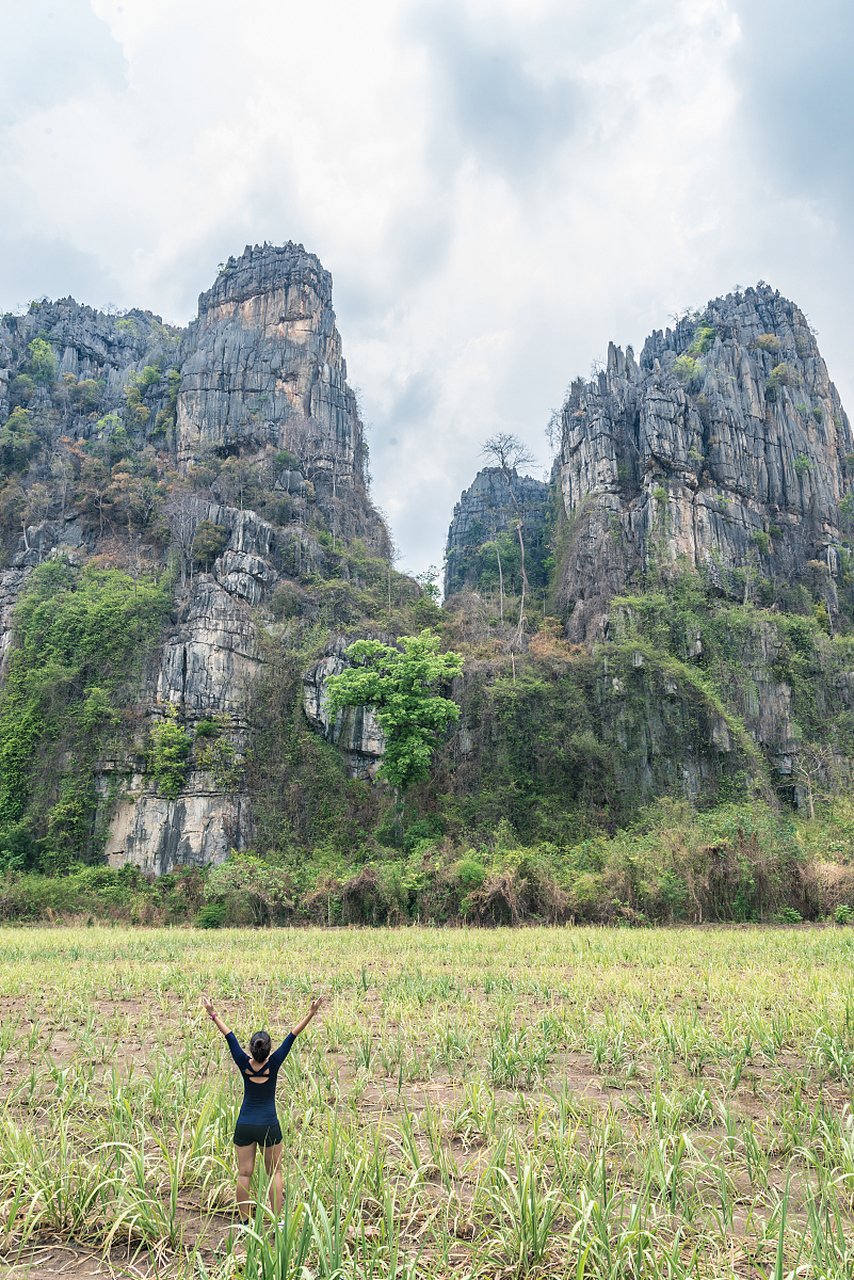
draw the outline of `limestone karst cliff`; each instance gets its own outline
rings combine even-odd
[[[0,778],[0,865],[61,869],[82,858],[162,873],[182,864],[221,863],[231,849],[252,848],[299,869],[318,847],[363,860],[377,847],[389,809],[376,779],[384,744],[369,710],[331,720],[324,704],[324,688],[354,638],[400,636],[434,625],[468,660],[452,691],[462,715],[435,758],[432,778],[410,799],[421,831],[463,839],[506,822],[527,839],[562,843],[591,827],[613,826],[662,793],[709,805],[728,795],[797,797],[808,753],[841,778],[850,767],[854,717],[851,430],[808,327],[798,310],[765,286],[723,299],[648,340],[639,360],[612,347],[601,375],[570,388],[551,485],[515,475],[530,586],[524,610],[511,608],[522,579],[517,514],[500,471],[482,470],[457,506],[449,535],[445,609],[393,567],[389,535],[367,492],[365,437],[335,327],[329,274],[301,246],[256,247],[225,263],[187,330],[174,329],[144,311],[108,316],[69,300],[39,302],[0,324]]]
[[[759,581],[795,584],[818,572],[824,584],[823,596],[831,620],[838,614],[837,587],[840,577],[840,505],[854,473],[854,442],[851,427],[806,319],[796,306],[765,284],[710,302],[703,312],[684,317],[673,329],[652,333],[636,360],[633,351],[609,347],[607,366],[592,382],[574,382],[561,415],[562,439],[555,470],[566,514],[574,521],[570,549],[563,562],[557,593],[571,639],[595,638],[606,624],[608,599],[631,582],[640,584],[652,569],[683,562],[705,570],[724,592],[743,595],[745,572]]]
[[[277,663],[277,649],[287,651],[295,615],[308,627],[360,617],[360,592],[372,574],[392,593],[388,534],[367,493],[363,430],[334,323],[331,275],[301,246],[256,246],[224,264],[212,288],[200,296],[198,318],[182,332],[146,312],[107,315],[69,299],[35,302],[24,316],[5,316],[0,327],[0,453],[2,457],[5,566],[0,574],[0,652],[9,655],[15,609],[36,565],[63,556],[80,572],[89,564],[174,576],[174,605],[143,666],[126,730],[92,763],[94,791],[86,822],[105,832],[104,850],[113,864],[129,861],[158,874],[179,863],[219,861],[252,841],[254,817],[245,779],[254,737],[250,705],[256,686]],[[217,725],[218,754],[200,738],[190,751],[178,796],[164,795],[151,773],[149,734],[174,720],[191,745],[199,725]],[[37,836],[49,829],[52,809],[33,824]],[[340,551],[352,544],[353,556],[345,562]]]
[[[543,535],[555,555],[543,631],[530,643],[555,654],[555,629],[597,657],[586,710],[591,737],[613,754],[615,792],[647,798],[672,789],[706,801],[720,795],[722,778],[734,769],[738,735],[747,754],[735,772],[754,769],[756,746],[779,787],[797,780],[809,743],[823,742],[837,777],[850,776],[854,719],[854,670],[833,636],[854,622],[852,559],[854,441],[847,417],[803,313],[766,284],[718,299],[647,340],[639,357],[610,345],[606,367],[589,382],[573,382],[560,416],[561,440],[553,471],[553,498]],[[484,472],[458,503],[448,537],[449,578],[457,583],[460,564],[468,565],[469,583],[493,597],[491,611],[458,604],[480,636],[499,635],[493,546],[483,546]],[[466,755],[483,750],[464,715]],[[519,648],[519,639],[507,628],[504,647]]]
[[[177,453],[181,466],[197,464],[213,451],[226,454],[271,447],[292,453],[328,514],[330,527],[344,536],[386,537],[371,508],[344,499],[356,492],[364,494],[366,445],[354,393],[347,383],[347,372],[332,306],[332,279],[316,257],[290,244],[283,249],[248,247],[240,258],[228,258],[211,289],[200,295],[197,319],[190,326],[182,347],[177,404]]]

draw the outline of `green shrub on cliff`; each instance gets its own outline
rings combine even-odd
[[[149,771],[155,779],[160,794],[169,799],[175,799],[184,785],[188,758],[193,740],[183,727],[176,722],[177,709],[170,705],[165,709],[164,720],[152,728],[147,755]]]
[[[714,343],[716,335],[716,331],[713,326],[706,324],[700,324],[696,329],[694,335],[694,340],[688,350],[688,355],[695,356],[706,354],[711,348]]]
[[[698,379],[702,371],[702,367],[697,359],[688,352],[676,358],[673,365],[673,371],[676,377],[682,382],[688,384]]]
[[[29,343],[29,354],[28,371],[36,381],[49,384],[55,380],[57,369],[57,360],[48,342],[41,338],[37,338]]]

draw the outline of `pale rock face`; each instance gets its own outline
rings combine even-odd
[[[133,780],[138,786],[119,807],[112,821],[105,851],[110,866],[117,867],[130,862],[146,874],[162,875],[181,865],[219,864],[226,860],[231,849],[244,847],[252,836],[247,797],[227,798],[216,792],[191,791],[172,801],[145,792],[143,778]]]
[[[626,587],[631,575],[645,574],[654,562],[673,566],[678,560],[707,569],[722,590],[734,592],[730,571],[740,568],[797,580],[810,560],[821,560],[830,569],[827,603],[832,618],[836,607],[832,579],[839,566],[839,505],[854,444],[851,427],[802,312],[766,285],[710,303],[699,322],[715,331],[708,350],[690,352],[698,331],[698,318],[682,319],[673,331],[656,332],[647,340],[638,363],[633,354],[610,345],[607,366],[591,383],[574,382],[562,414],[562,443],[555,470],[568,516],[574,519],[572,551],[565,564],[560,591],[571,612],[567,630],[571,640],[594,639],[607,623],[608,599]]]
[[[184,724],[192,728],[201,720],[224,714],[230,718],[227,734],[238,760],[244,758],[251,732],[247,712],[249,689],[264,665],[258,649],[256,618],[250,608],[280,579],[270,561],[276,531],[254,513],[210,505],[205,518],[229,530],[229,541],[209,574],[199,575],[180,606],[177,623],[167,632],[149,664],[140,698],[152,723],[160,719],[167,703],[179,709]],[[131,861],[145,872],[162,873],[179,864],[225,861],[230,850],[252,843],[250,796],[224,793],[206,770],[190,770],[185,788],[175,801],[159,797],[145,775],[136,775],[113,809],[106,849],[112,866]]]
[[[324,658],[313,664],[303,678],[303,705],[307,719],[327,740],[338,745],[343,752],[352,776],[373,779],[382,763],[385,750],[384,736],[371,710],[363,707],[344,708],[334,718],[330,716],[325,700],[327,682],[330,676],[341,674],[348,665],[343,655],[347,644],[340,638],[331,647]]]
[[[202,575],[195,585],[187,605],[182,622],[165,640],[160,650],[155,694],[157,701],[173,703],[188,711],[203,713],[223,712],[239,716],[245,706],[247,681],[255,674],[258,666],[255,624],[251,616],[241,610],[240,603],[225,591],[208,575]]]
[[[230,258],[211,290],[199,296],[199,318],[191,325],[185,343],[177,411],[179,461],[186,466],[207,446],[228,450],[239,444],[268,445],[293,452],[316,481],[328,485],[334,495],[363,483],[363,437],[355,397],[346,380],[346,366],[331,304],[332,278],[315,256],[291,244],[282,248],[250,246],[239,259]]]

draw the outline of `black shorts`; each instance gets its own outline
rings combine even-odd
[[[279,1121],[267,1124],[242,1123],[238,1121],[235,1127],[233,1142],[235,1146],[243,1147],[254,1144],[258,1144],[265,1147],[274,1146],[284,1141]]]

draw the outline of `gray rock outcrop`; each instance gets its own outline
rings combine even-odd
[[[134,309],[120,315],[104,313],[69,298],[34,302],[23,316],[5,315],[0,323],[0,419],[5,419],[15,403],[29,410],[50,404],[60,412],[59,432],[69,440],[89,440],[104,432],[103,419],[111,413],[127,414],[127,391],[151,368],[146,384],[139,386],[133,422],[128,424],[141,443],[164,446],[173,421],[169,409],[168,370],[178,367],[185,330],[166,324],[150,312]],[[39,338],[48,343],[56,363],[56,379],[49,390],[24,372],[31,343]]]
[[[706,570],[725,593],[742,593],[744,572],[792,581],[803,580],[811,561],[826,570],[826,604],[832,618],[836,608],[834,582],[840,567],[839,505],[854,466],[852,430],[803,313],[767,285],[711,302],[702,314],[683,318],[674,328],[652,334],[637,361],[632,350],[609,347],[607,366],[592,382],[574,382],[562,412],[562,443],[555,470],[572,530],[559,588],[571,639],[595,638],[605,624],[609,599],[632,580],[640,584],[651,568],[666,569],[681,560]]]
[[[332,278],[316,257],[290,242],[282,248],[266,245],[246,248],[240,258],[228,258],[212,288],[199,296],[198,318],[190,325],[182,348],[180,389],[177,398],[177,450],[183,468],[203,459],[211,449],[222,455],[273,448],[290,452],[299,461],[300,471],[292,473],[296,487],[309,481],[336,529],[344,537],[361,536],[387,550],[387,532],[368,501],[365,489],[365,441],[355,395],[347,383],[347,371],[332,304]],[[293,492],[290,479],[280,477],[279,486]]]
[[[516,509],[509,495],[507,482],[500,468],[490,467],[481,470],[455,506],[447,538],[444,595],[448,598],[463,589],[474,585],[476,577],[472,553],[504,532],[515,527]],[[516,499],[523,514],[523,530],[527,546],[535,546],[546,524],[549,485],[528,476],[520,476],[514,471],[511,477]]]
[[[25,316],[6,316],[0,324],[0,429],[17,406],[46,441],[62,443],[68,465],[80,469],[91,456],[104,457],[107,477],[115,456],[105,449],[114,433],[154,476],[167,477],[171,490],[158,536],[143,549],[152,568],[169,540],[182,565],[170,623],[147,659],[130,721],[137,727],[125,754],[95,762],[94,781],[110,819],[105,851],[112,866],[129,862],[158,875],[180,864],[218,862],[253,840],[252,800],[246,788],[244,765],[252,744],[251,692],[276,650],[258,638],[271,616],[262,612],[279,583],[287,579],[297,602],[304,597],[298,579],[323,573],[325,534],[344,543],[358,536],[376,556],[390,553],[389,535],[367,492],[363,430],[354,393],[349,386],[332,304],[332,276],[300,245],[250,247],[224,265],[212,288],[200,296],[198,318],[183,331],[144,311],[109,316],[69,299],[33,304]],[[65,555],[78,564],[107,549],[109,563],[121,563],[131,537],[123,529],[80,518],[58,472],[55,482],[48,481],[39,521],[21,526],[0,576],[0,665],[8,657],[14,608],[34,567],[52,556]],[[199,723],[216,721],[229,769],[215,768],[205,752],[206,737],[194,741],[180,794],[173,799],[158,793],[144,756],[149,732],[169,715],[193,738]],[[228,495],[218,479],[194,481],[195,489],[175,481],[210,458],[237,460],[260,469],[281,523],[273,524]],[[369,715],[356,724],[350,716],[344,734],[352,773],[375,773],[383,747]],[[205,520],[223,541],[203,574],[194,560],[193,538]],[[40,376],[32,361],[36,342],[46,343],[55,366],[50,377]],[[337,741],[341,730],[327,726],[328,737]],[[323,720],[320,692],[313,713]]]

